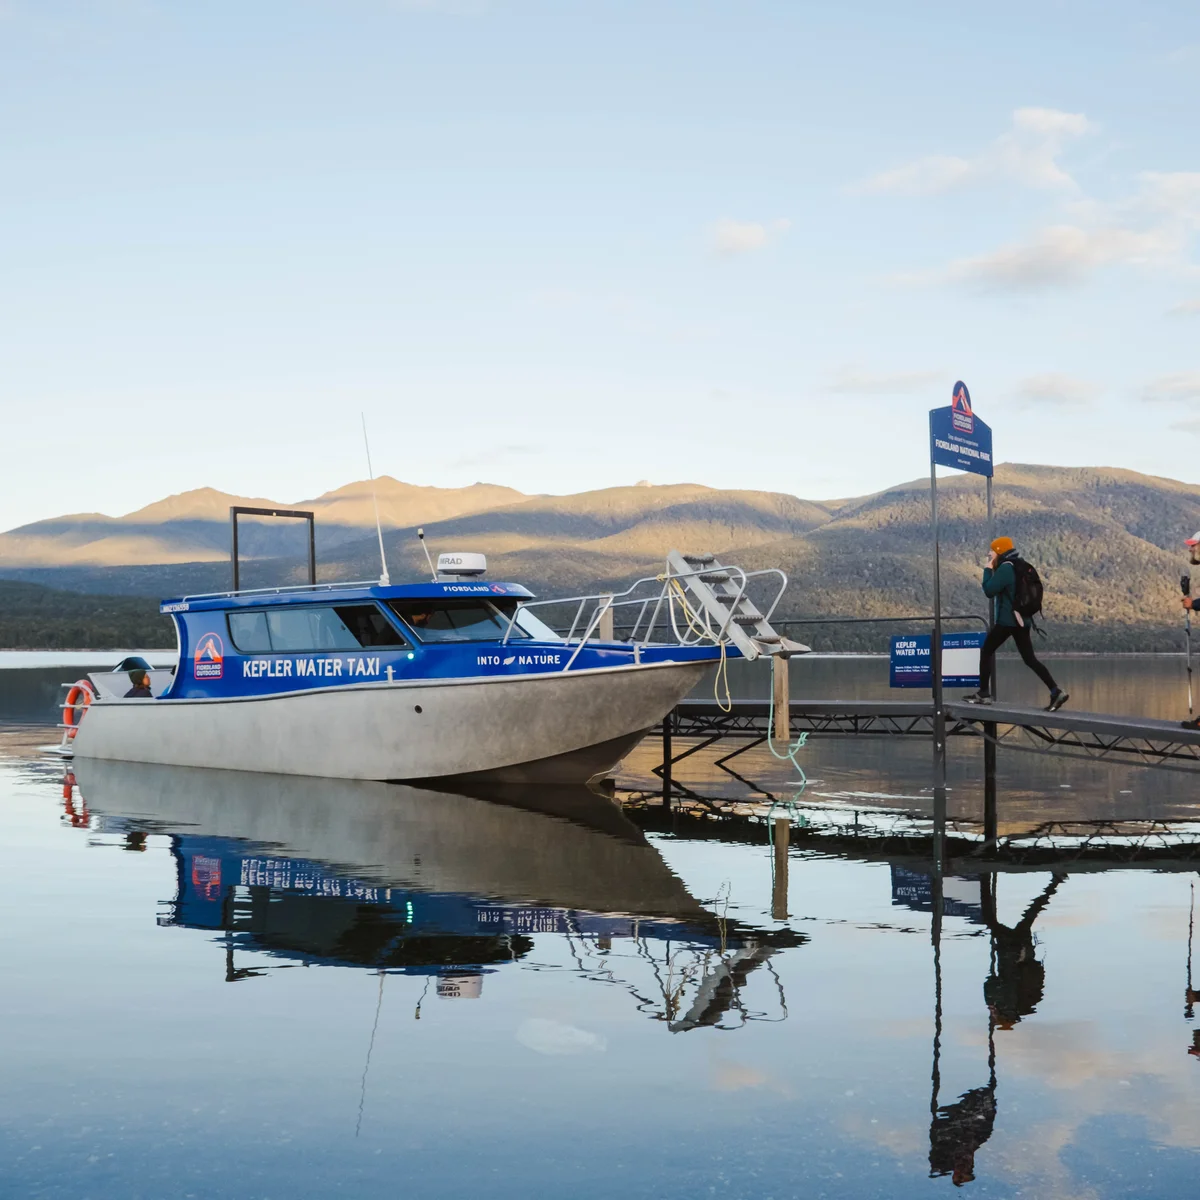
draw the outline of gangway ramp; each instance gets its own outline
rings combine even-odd
[[[978,706],[950,700],[945,706],[948,736],[989,737],[1000,743],[1070,751],[1094,757],[1136,757],[1146,761],[1200,766],[1200,730],[1185,729],[1177,722],[1110,714],[1062,710],[1052,713],[1036,708],[1004,704]],[[934,712],[932,701],[823,700],[791,702],[789,709],[792,734],[858,736],[933,736]],[[671,738],[700,740],[671,757],[672,763],[727,738],[749,742],[736,753],[766,741],[771,709],[766,701],[734,700],[727,709],[711,701],[684,700],[672,712],[659,730]]]

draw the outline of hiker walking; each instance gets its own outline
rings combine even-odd
[[[1193,700],[1192,683],[1191,630],[1191,616],[1193,612],[1200,612],[1200,607],[1197,603],[1198,598],[1191,596],[1191,576],[1189,572],[1181,577],[1181,587],[1183,591],[1182,604],[1185,611],[1187,646],[1187,670],[1189,718],[1181,722],[1182,728],[1200,730],[1200,716],[1192,716]],[[1185,540],[1189,550],[1190,566],[1200,566],[1200,530],[1193,537]]]
[[[1056,711],[1068,701],[1069,695],[1059,687],[1050,672],[1037,658],[1033,649],[1031,636],[1033,616],[1041,607],[1041,585],[1034,568],[1020,558],[1010,537],[999,537],[992,542],[982,581],[983,594],[996,601],[995,623],[981,647],[979,692],[963,697],[967,703],[991,704],[990,688],[996,652],[1010,637],[1014,641],[1023,661],[1051,691],[1046,711]]]

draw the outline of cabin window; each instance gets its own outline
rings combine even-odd
[[[256,611],[230,613],[228,618],[231,640],[242,653],[301,653],[318,651],[355,650],[366,647],[408,647],[408,643],[374,604],[330,606],[283,606]]]
[[[271,648],[265,612],[236,612],[228,614],[228,620],[231,639],[238,650],[244,653],[255,653],[270,652]]]
[[[501,641],[509,630],[512,604],[506,614],[488,600],[431,601],[415,600],[393,600],[390,606],[423,643],[447,643],[493,641]],[[509,634],[509,641],[527,639],[531,635],[516,623]]]
[[[410,645],[374,603],[357,605],[337,606],[334,611],[362,647],[406,647]]]

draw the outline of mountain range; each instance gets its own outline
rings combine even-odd
[[[423,524],[431,550],[479,550],[488,554],[491,577],[520,580],[542,596],[621,588],[637,576],[658,573],[667,549],[708,550],[749,568],[780,567],[791,579],[780,616],[879,617],[929,612],[932,565],[928,479],[904,483],[866,497],[816,503],[780,493],[715,489],[696,484],[618,487],[564,496],[527,495],[510,488],[481,483],[458,489],[418,487],[383,476],[375,485],[392,581],[420,578],[428,572],[415,527]],[[1181,644],[1180,574],[1187,566],[1182,540],[1200,527],[1200,488],[1116,468],[1068,468],[1006,464],[997,469],[994,497],[998,531],[1011,535],[1045,580],[1048,645],[1055,649],[1177,650]],[[91,593],[161,596],[229,587],[229,505],[308,509],[315,513],[320,578],[374,578],[380,571],[370,483],[358,481],[311,500],[285,504],[202,489],[173,496],[120,518],[85,513],[37,522],[0,535],[0,576]],[[983,481],[970,475],[939,480],[944,611],[975,614],[985,610],[978,580],[987,542]],[[240,520],[243,586],[269,586],[303,580],[304,531],[300,522]],[[883,648],[887,627],[821,627],[812,644]]]

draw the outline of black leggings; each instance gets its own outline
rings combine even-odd
[[[1023,661],[1052,692],[1057,691],[1057,684],[1048,670],[1037,658],[1033,649],[1029,626],[1011,626],[995,625],[988,634],[981,649],[980,672],[980,693],[989,693],[995,652],[1011,637],[1015,642]]]

